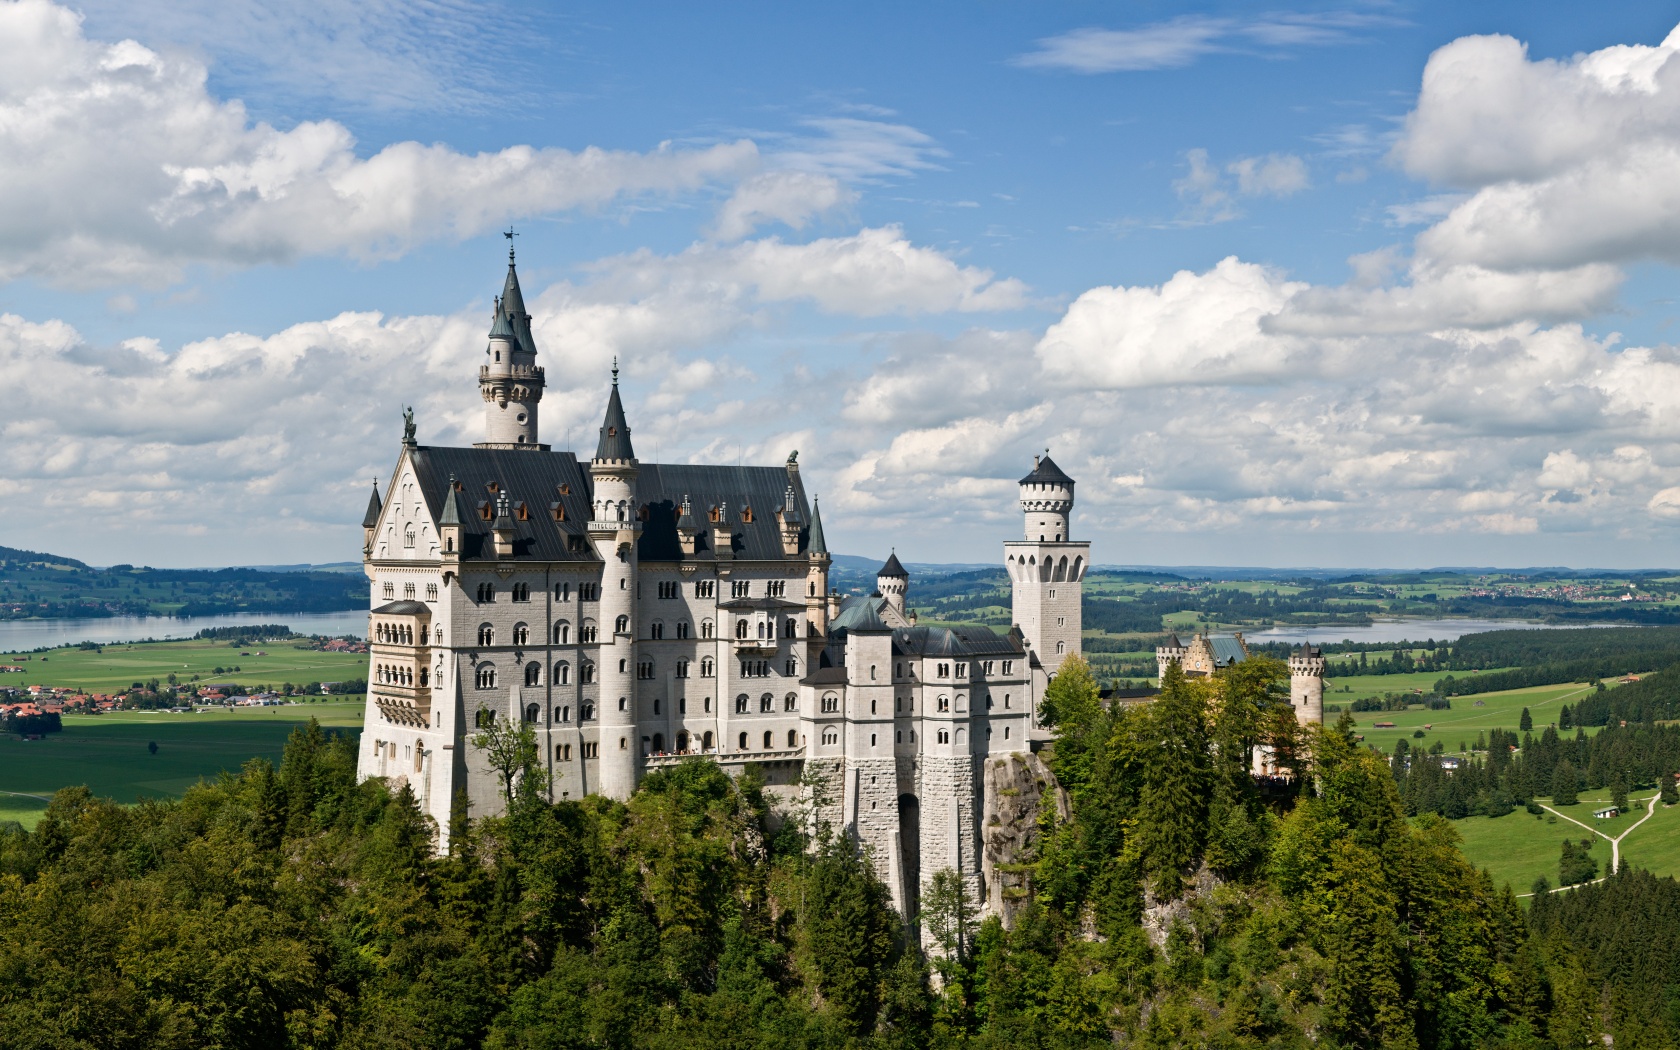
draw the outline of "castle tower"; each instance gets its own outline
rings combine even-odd
[[[1304,641],[1302,646],[1289,657],[1291,701],[1298,722],[1304,724],[1320,724],[1323,720],[1324,675],[1326,668],[1326,662],[1320,650]]]
[[[828,594],[831,557],[827,548],[820,513],[820,504],[813,498],[811,522],[808,531],[807,554],[810,563],[807,569],[807,619],[812,628],[813,647],[820,648],[818,639],[827,638],[829,627]]]
[[[638,468],[618,388],[618,368],[614,362],[613,383],[594,459],[589,466],[593,481],[593,512],[588,527],[589,537],[604,565],[600,587],[600,646],[598,654],[600,793],[615,799],[627,800],[635,789],[639,759],[639,739],[635,707],[635,605],[639,519],[635,491]]]
[[[480,448],[547,448],[538,443],[538,407],[544,388],[544,369],[535,363],[536,351],[530,325],[531,318],[525,309],[510,246],[508,271],[502,295],[497,299],[486,352],[486,363],[481,367],[479,381],[486,408],[485,440],[475,445]]]
[[[1181,666],[1189,651],[1189,647],[1182,644],[1176,634],[1169,634],[1165,645],[1157,647],[1158,681],[1164,681],[1165,673],[1168,665],[1174,662],[1179,662]]]
[[[906,616],[905,601],[909,575],[897,558],[895,550],[877,573],[877,590],[901,616]]]
[[[1047,455],[1036,457],[1034,470],[1020,480],[1020,505],[1025,517],[1024,540],[1005,543],[1006,562],[1013,588],[1013,619],[1047,675],[1052,676],[1066,656],[1081,652],[1082,607],[1082,580],[1089,566],[1090,542],[1076,542],[1070,539],[1069,520],[1074,501],[1074,482]]]

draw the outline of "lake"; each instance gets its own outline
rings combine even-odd
[[[129,642],[147,639],[169,639],[190,638],[203,628],[271,623],[285,624],[301,634],[350,635],[360,638],[365,635],[368,614],[364,609],[325,613],[262,613],[180,618],[149,616],[127,616],[91,619],[0,620],[0,651],[17,652],[89,641],[103,643]]]
[[[1325,626],[1282,626],[1259,630],[1242,631],[1245,640],[1258,643],[1273,642],[1299,643],[1305,641],[1326,644],[1344,641],[1385,643],[1404,641],[1452,641],[1463,635],[1498,630],[1522,630],[1591,627],[1629,626],[1624,624],[1580,624],[1558,625],[1516,620],[1455,618],[1437,619],[1376,621],[1366,626],[1333,625]]]

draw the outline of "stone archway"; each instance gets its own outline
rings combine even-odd
[[[907,923],[912,923],[919,910],[919,890],[921,883],[919,834],[920,828],[919,800],[916,795],[907,793],[899,796],[898,803],[900,842],[900,867],[903,875],[906,913],[903,917]]]

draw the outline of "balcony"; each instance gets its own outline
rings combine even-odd
[[[643,757],[643,763],[648,768],[669,768],[695,757],[703,757],[724,765],[743,765],[747,763],[759,763],[796,760],[803,760],[806,749],[802,746],[795,748],[744,750],[724,750],[714,749],[707,751],[693,750],[685,753],[669,752]]]

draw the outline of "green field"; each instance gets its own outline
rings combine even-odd
[[[222,769],[234,771],[251,757],[265,757],[278,764],[286,739],[295,727],[313,717],[326,726],[359,733],[363,711],[361,699],[335,699],[331,701],[275,707],[204,711],[192,714],[121,712],[99,716],[66,716],[63,731],[32,742],[8,734],[0,739],[0,819],[17,819],[32,827],[45,798],[64,786],[86,785],[96,794],[129,804],[143,797],[178,796],[201,778],[214,778]],[[148,742],[160,745],[156,754],[149,753]]]
[[[1497,727],[1517,733],[1522,709],[1529,708],[1536,733],[1556,721],[1561,706],[1592,694],[1594,687],[1574,683],[1454,697],[1448,710],[1365,711],[1353,713],[1357,733],[1363,736],[1365,742],[1391,754],[1397,741],[1404,738],[1410,746],[1428,748],[1439,740],[1447,753],[1458,753],[1461,744],[1473,745],[1478,733]],[[1413,680],[1434,679],[1434,674],[1370,676],[1329,680],[1331,689],[1351,684],[1353,692],[1326,692],[1325,703],[1347,706],[1354,698],[1418,688]],[[1394,728],[1374,728],[1378,721],[1394,722]],[[1326,722],[1334,722],[1340,715],[1326,712]],[[1428,725],[1422,738],[1415,738],[1412,733]]]
[[[288,681],[301,685],[311,682],[344,681],[367,677],[367,655],[313,651],[304,642],[282,641],[236,648],[223,641],[173,641],[112,645],[97,649],[61,648],[38,654],[0,654],[0,663],[23,665],[25,672],[0,674],[0,687],[16,688],[35,684],[74,687],[100,692],[124,691],[136,681],[164,680],[173,672],[184,684],[196,676],[200,683],[235,683],[248,686],[267,684],[277,687]],[[216,666],[242,668],[237,672],[214,673]]]
[[[1488,870],[1496,887],[1508,882],[1516,893],[1527,894],[1535,879],[1543,874],[1555,888],[1558,882],[1558,870],[1562,841],[1593,839],[1592,853],[1604,875],[1611,859],[1611,843],[1549,812],[1538,818],[1519,809],[1501,818],[1471,817],[1453,822],[1463,839],[1462,851],[1474,865]],[[1680,876],[1680,806],[1666,807],[1658,805],[1653,816],[1621,842],[1622,861],[1658,875]],[[1650,791],[1629,794],[1630,812],[1610,820],[1598,821],[1591,816],[1594,807],[1609,800],[1609,792],[1583,793],[1577,805],[1558,809],[1579,822],[1614,837],[1621,834],[1644,815],[1644,801],[1652,795]]]

